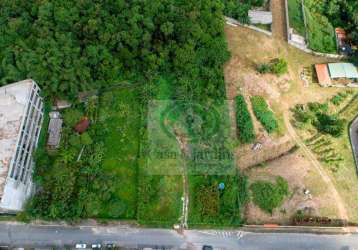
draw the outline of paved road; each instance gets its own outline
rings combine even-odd
[[[186,230],[182,235],[172,230],[160,229],[141,229],[122,226],[110,227],[79,227],[57,226],[40,226],[17,224],[12,224],[0,223],[0,245],[9,245],[17,247],[32,247],[43,248],[72,246],[76,243],[81,242],[89,244],[99,242],[103,244],[108,243],[116,243],[122,246],[142,249],[148,247],[166,249],[201,249],[204,244],[212,245],[216,249],[230,250],[243,249],[253,250],[260,249],[268,250],[273,249],[277,250],[314,249],[331,250],[335,249],[340,250],[351,250],[358,249],[358,234],[340,235],[325,235],[282,233],[277,234],[271,233],[250,233],[238,231],[190,230]]]
[[[356,118],[352,123],[350,127],[349,133],[350,133],[351,142],[354,154],[357,170],[358,172],[358,165],[357,167],[358,161],[358,118]]]

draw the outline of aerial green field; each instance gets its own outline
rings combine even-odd
[[[138,163],[139,141],[139,134],[141,114],[136,90],[123,89],[104,93],[100,99],[99,113],[100,119],[99,125],[101,129],[108,131],[101,139],[106,147],[106,149],[101,166],[106,173],[114,178],[112,190],[113,196],[110,203],[102,204],[98,217],[109,217],[128,218],[135,219],[137,206],[137,185]]]

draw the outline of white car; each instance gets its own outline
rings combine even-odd
[[[101,244],[97,243],[98,244],[93,244],[91,245],[92,249],[100,249],[101,248]]]
[[[87,247],[87,245],[83,243],[77,243],[75,246],[76,249],[86,249]]]

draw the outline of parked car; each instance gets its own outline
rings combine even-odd
[[[213,250],[213,247],[208,245],[204,245],[202,249],[203,250]]]
[[[101,244],[97,243],[91,245],[92,249],[101,249]]]
[[[108,243],[107,245],[106,243],[106,248],[114,248],[117,246],[113,243]]]
[[[83,243],[77,243],[75,246],[76,249],[86,249],[87,247],[87,245]]]

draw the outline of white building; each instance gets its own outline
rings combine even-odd
[[[7,85],[0,88],[0,200],[0,210],[5,211],[18,211],[22,210],[27,199],[31,195],[33,190],[32,173],[34,164],[32,156],[37,145],[43,119],[43,102],[40,96],[40,90],[36,83],[32,80],[23,81]]]

